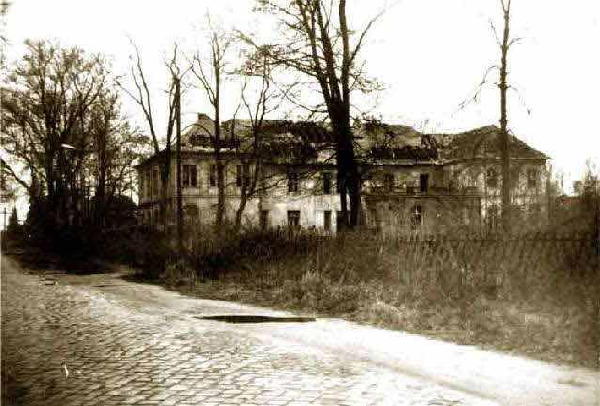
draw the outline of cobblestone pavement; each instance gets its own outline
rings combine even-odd
[[[193,313],[139,309],[109,290],[135,289],[136,284],[123,281],[121,285],[74,284],[59,276],[27,274],[10,259],[4,258],[2,262],[2,363],[4,404],[43,405],[280,405],[302,405],[306,404],[347,405],[387,404],[394,405],[496,405],[490,399],[407,374],[365,360],[342,357],[334,352],[268,339],[268,326],[260,327],[260,334],[253,334],[258,330],[244,326],[197,319]],[[197,301],[198,306],[211,307],[211,301]],[[219,312],[219,301],[211,312]]]

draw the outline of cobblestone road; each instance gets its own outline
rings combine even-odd
[[[263,335],[252,334],[242,326],[196,319],[192,314],[163,313],[138,309],[106,292],[110,287],[67,284],[58,276],[27,274],[9,259],[4,258],[2,265],[2,370],[6,404],[41,405],[230,405],[235,404],[258,405],[348,404],[431,405],[494,405],[492,401],[422,379],[405,375],[380,365],[358,360],[349,360],[334,353],[295,345],[284,345],[268,339]],[[135,289],[135,283],[124,283],[111,289]]]

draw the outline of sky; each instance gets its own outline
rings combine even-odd
[[[367,72],[384,85],[384,90],[363,100],[363,107],[388,122],[415,126],[419,130],[434,132],[453,132],[499,123],[499,97],[493,73],[488,76],[489,84],[483,88],[480,100],[461,109],[460,103],[472,96],[488,67],[498,64],[499,51],[491,24],[501,31],[501,10],[498,0],[349,0],[350,21],[358,26],[385,7],[385,11],[368,36],[362,56],[367,61]],[[514,134],[552,158],[553,172],[563,172],[567,192],[571,183],[583,174],[586,159],[600,165],[600,0],[513,0],[513,36],[522,38],[509,54],[511,91],[509,101],[510,127]],[[24,39],[54,39],[66,46],[77,45],[91,52],[101,52],[112,60],[115,73],[126,75],[134,41],[140,49],[144,66],[158,96],[166,83],[164,61],[172,44],[177,41],[183,49],[193,49],[204,41],[206,14],[209,10],[215,24],[224,30],[236,28],[249,32],[262,29],[261,35],[269,35],[263,16],[251,12],[256,0],[173,0],[169,1],[137,0],[13,0],[4,26],[9,42],[7,53],[9,64],[21,58]],[[190,92],[184,103],[184,122],[190,123],[198,112],[209,112],[209,105],[199,92]],[[130,100],[124,99],[126,110],[133,121],[143,128],[145,123],[136,107]],[[222,115],[232,114],[235,102],[225,107]],[[230,95],[236,91],[231,83]]]

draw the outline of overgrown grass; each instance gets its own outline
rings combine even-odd
[[[233,300],[297,310],[320,315],[342,317],[364,323],[439,337],[457,342],[516,352],[547,360],[600,368],[600,275],[596,242],[591,234],[558,235],[546,233],[511,236],[457,233],[453,235],[433,236],[420,235],[384,237],[366,232],[344,233],[334,237],[307,232],[247,230],[241,234],[226,230],[213,234],[207,230],[186,240],[186,253],[177,255],[172,241],[163,234],[144,227],[103,235],[105,258],[138,267],[143,278],[156,280],[170,287],[207,298]]]
[[[542,359],[598,368],[599,362],[600,325],[599,314],[600,283],[594,241],[589,235],[561,235],[536,234],[509,238],[481,235],[385,239],[362,233],[346,233],[333,238],[306,233],[274,232],[263,233],[254,231],[241,237],[233,234],[217,239],[196,239],[188,256],[168,265],[162,276],[165,284],[201,296],[288,308],[321,315],[338,316],[373,325],[431,335],[463,343],[516,352]]]

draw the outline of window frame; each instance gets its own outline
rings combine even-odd
[[[425,193],[429,192],[429,181],[430,177],[429,173],[421,173],[419,177],[419,189],[421,193]]]
[[[288,174],[288,193],[291,194],[299,193],[300,189],[300,184],[299,173],[295,171],[289,171]]]
[[[194,188],[198,187],[198,175],[197,166],[193,164],[182,164],[182,187],[187,188]]]
[[[491,188],[498,188],[499,184],[499,175],[497,169],[493,167],[491,167],[486,169],[486,178],[485,176],[486,182],[486,187]]]
[[[323,213],[323,229],[326,231],[330,231],[332,228],[332,211],[330,210],[324,210]]]
[[[528,168],[527,173],[527,187],[530,188],[537,188],[539,185],[540,171],[536,168]]]
[[[287,214],[288,227],[292,227],[297,228],[301,227],[301,211],[299,210],[289,210],[288,209]],[[296,223],[297,224],[292,224],[292,223]]]
[[[323,172],[322,175],[322,194],[326,195],[330,195],[334,193],[332,193],[333,187],[332,189],[333,181],[333,176],[331,172]]]

